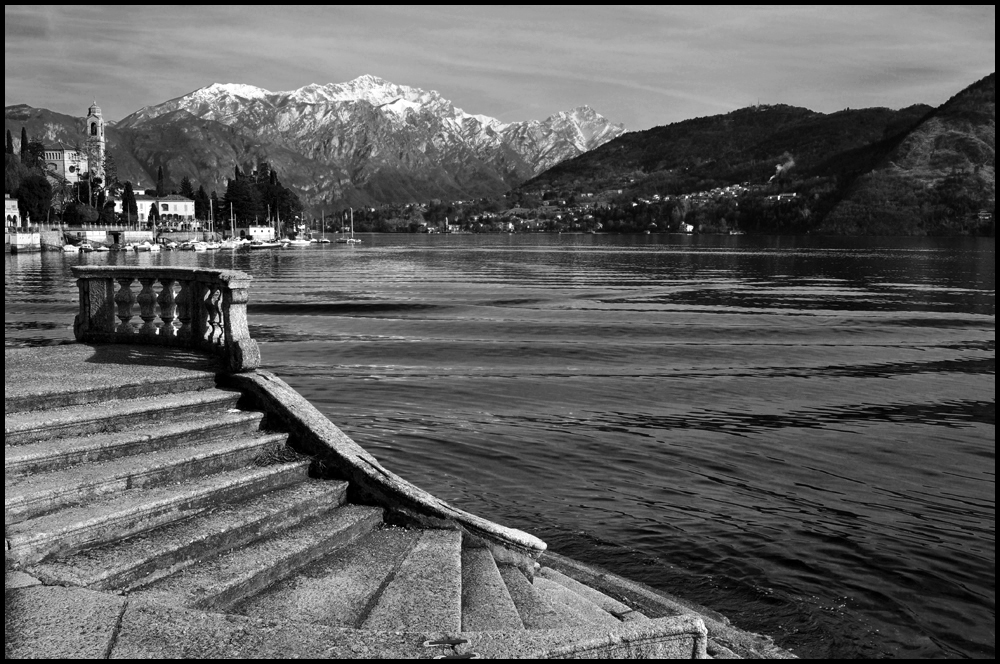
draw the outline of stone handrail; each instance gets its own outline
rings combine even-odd
[[[222,358],[224,369],[233,373],[252,371],[260,366],[260,353],[256,342],[250,338],[246,312],[248,289],[253,277],[238,271],[144,267],[72,267],[79,289],[79,309],[74,328],[76,339],[81,342],[159,345],[207,351]]]

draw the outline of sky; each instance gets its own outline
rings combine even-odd
[[[143,107],[155,105],[215,83],[243,83],[275,91],[293,90],[312,83],[341,83],[368,73],[401,85],[437,91],[468,113],[492,116],[506,122],[539,119],[586,104],[612,121],[636,130],[732,111],[755,103],[796,105],[822,112],[875,106],[901,108],[918,103],[937,105],[995,70],[995,6],[632,6],[267,6],[89,6],[5,5],[5,105],[24,104],[82,117],[92,100],[98,102],[108,120],[118,120]]]

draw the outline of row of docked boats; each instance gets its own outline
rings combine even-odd
[[[88,242],[77,244],[67,244],[62,248],[65,254],[119,252],[143,252],[158,253],[162,251],[191,251],[199,253],[229,250],[258,250],[314,246],[333,243],[328,239],[287,239],[268,241],[241,239],[224,240],[220,242],[169,242],[164,244],[152,243],[147,241],[140,244],[112,245],[113,246],[95,245]],[[349,239],[337,239],[338,244],[360,244],[361,240]]]

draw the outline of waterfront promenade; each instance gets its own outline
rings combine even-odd
[[[276,376],[260,369],[257,348],[245,330],[246,275],[223,272],[108,268],[79,271],[81,303],[76,329],[81,344],[5,352],[5,431],[6,649],[8,657],[431,657],[439,655],[497,657],[784,657],[767,639],[734,630],[721,616],[549,552],[539,539],[461,511],[412,486],[379,464]]]

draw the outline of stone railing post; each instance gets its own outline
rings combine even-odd
[[[125,267],[74,267],[73,271],[78,280],[79,308],[74,327],[77,340],[88,343],[115,343],[171,346],[205,351],[220,357],[225,370],[234,373],[252,371],[260,366],[260,353],[257,343],[250,337],[246,311],[252,277],[241,272],[213,270]]]
[[[224,322],[224,345],[227,349],[229,361],[235,366],[251,365],[255,368],[259,367],[261,361],[259,347],[250,337],[247,313],[247,305],[249,301],[249,288],[251,279],[248,275],[233,272],[227,283],[228,288],[223,291],[222,304],[222,314]]]

